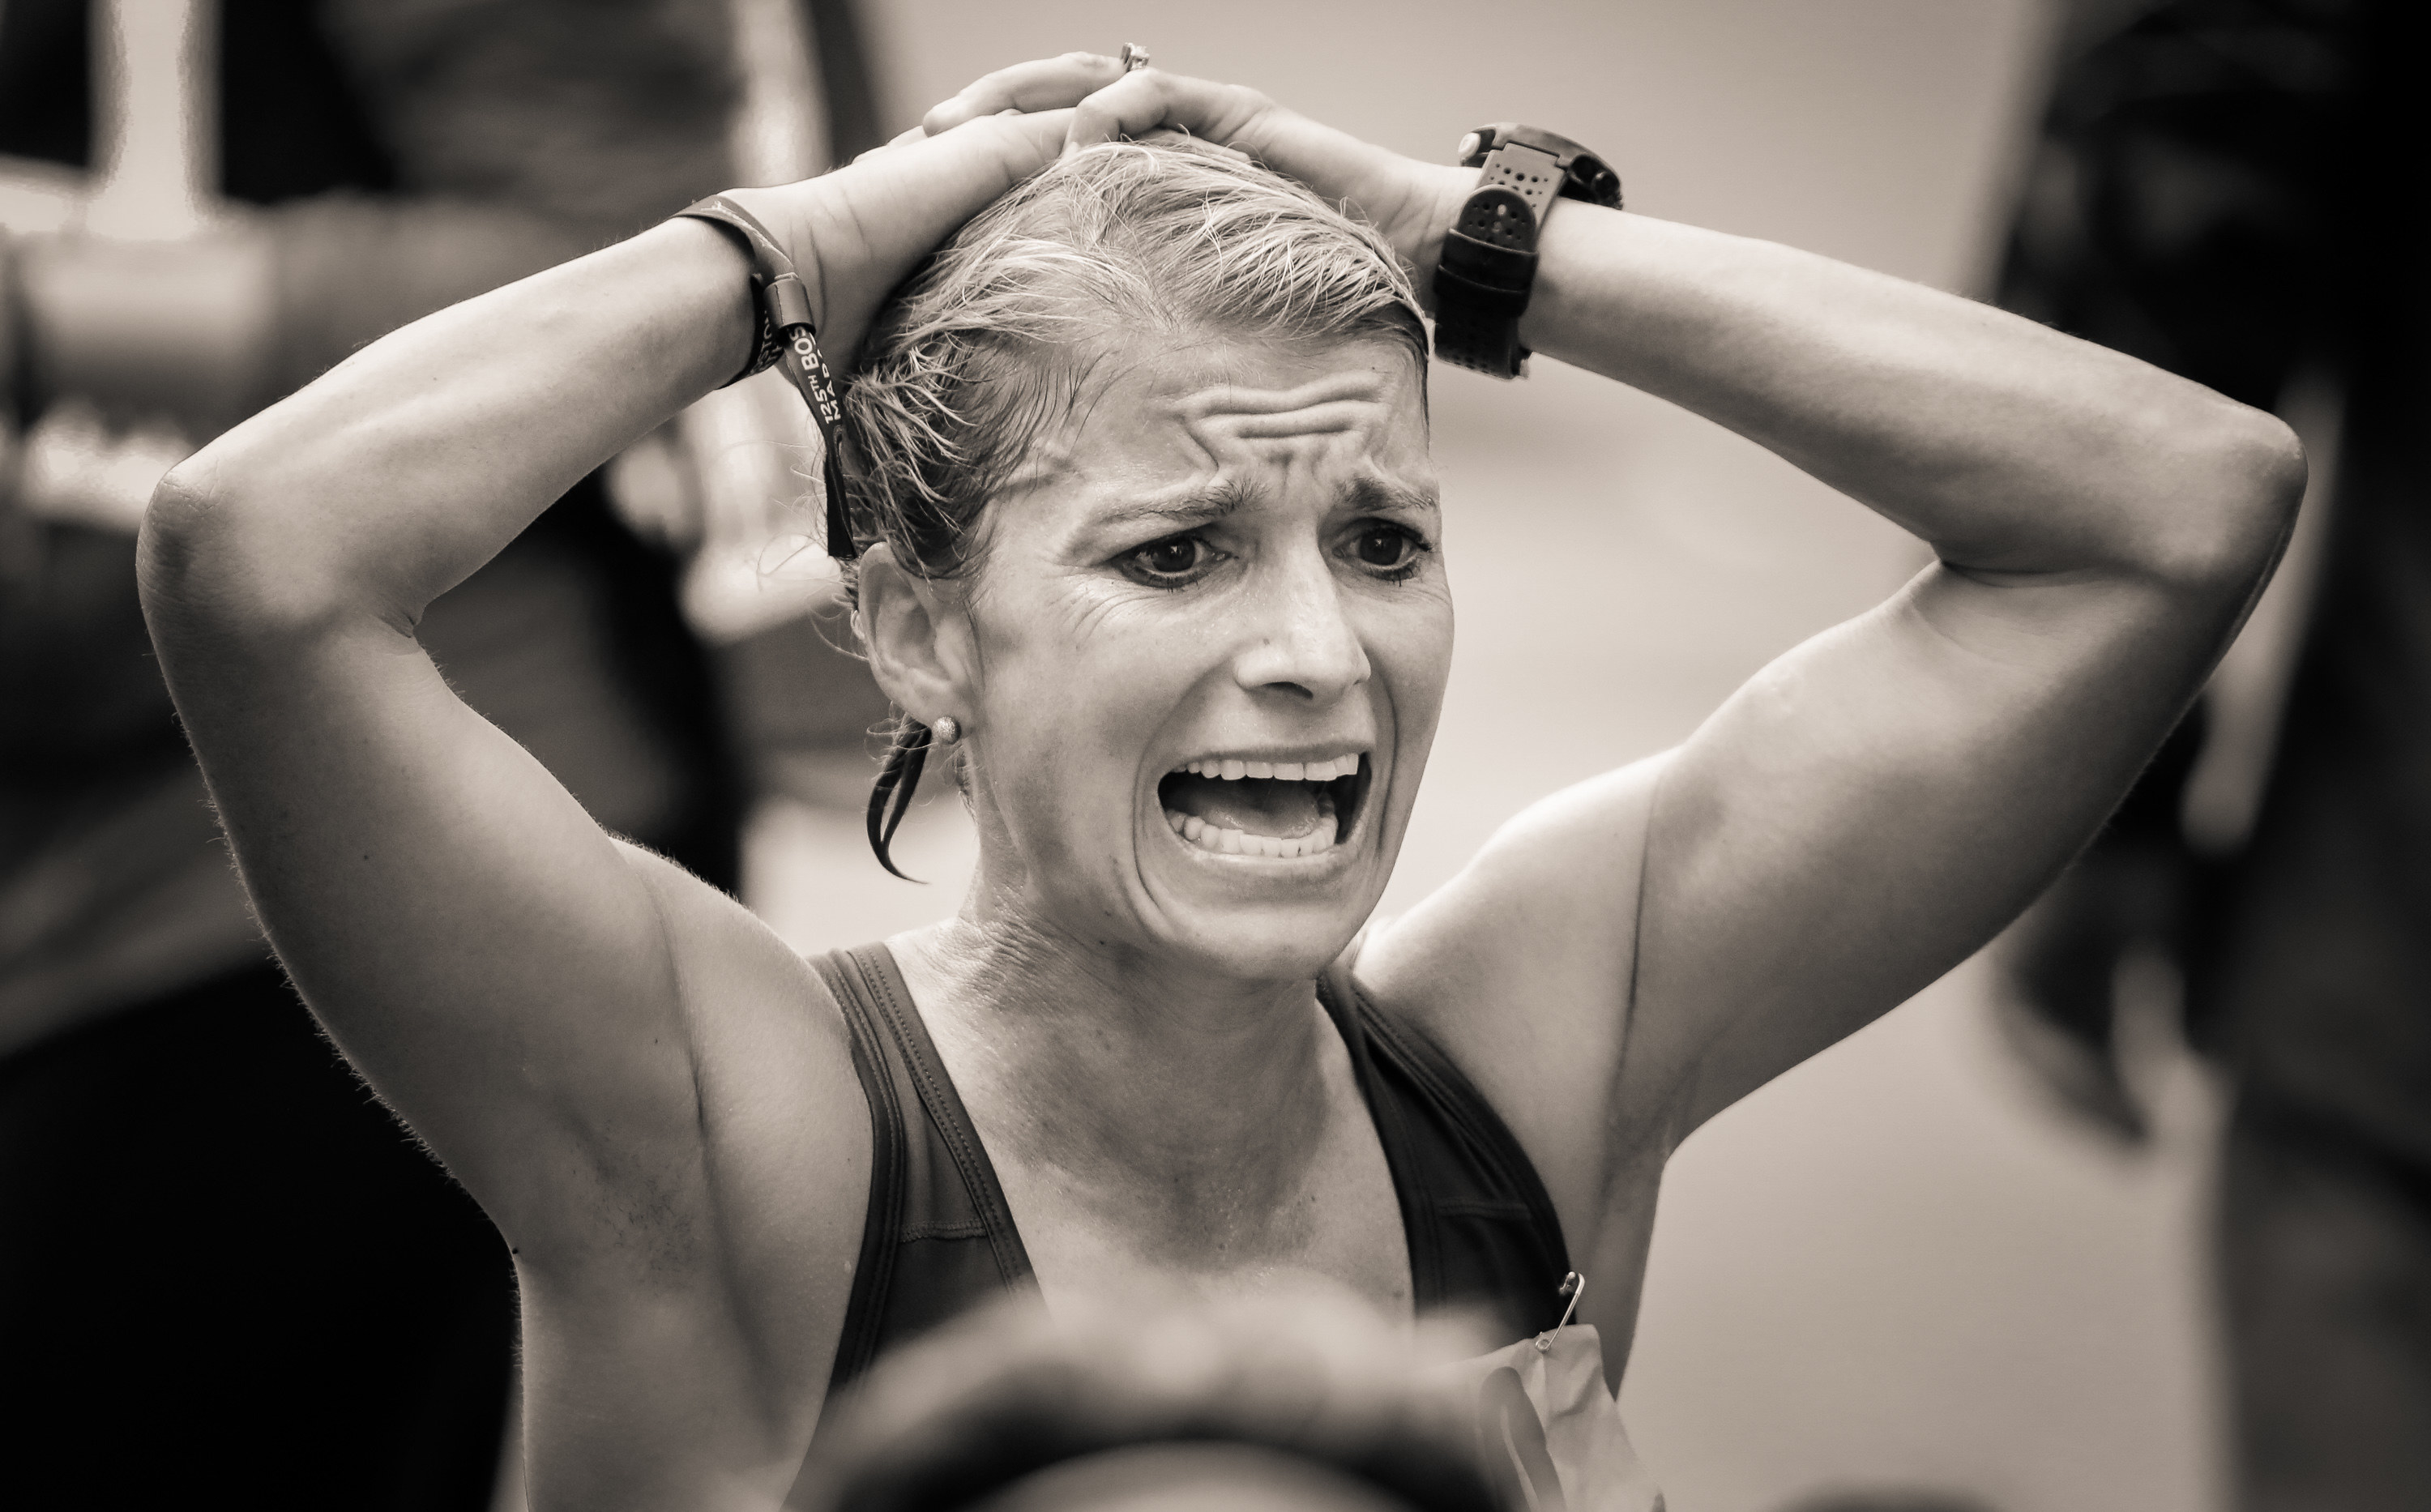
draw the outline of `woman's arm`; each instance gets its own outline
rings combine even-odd
[[[2279,422],[2155,368],[1972,302],[1773,244],[1568,203],[1549,219],[1542,273],[1521,336],[1542,350],[1673,400],[1765,445],[1926,540],[1938,560],[1886,605],[1791,652],[1752,682],[1668,761],[1609,789],[1601,812],[1635,811],[1644,845],[1629,978],[1568,982],[1568,1000],[1634,1007],[1624,1105],[1665,1108],[1668,1144],[1739,1096],[1894,1005],[1964,957],[2026,904],[2095,830],[2195,693],[2258,592],[2290,528],[2305,472],[2293,437]],[[1578,864],[1579,813],[1558,809],[1558,823],[1520,823],[1507,865],[1539,895]]]
[[[677,224],[431,316],[378,344],[293,398],[243,424],[169,475],[149,512],[140,549],[143,599],[163,666],[260,916],[295,981],[346,1050],[505,1224],[523,1207],[505,1150],[538,1132],[501,1125],[534,1114],[511,1084],[533,1071],[502,1054],[509,1042],[543,1052],[548,1080],[655,1083],[682,1067],[618,1066],[632,1043],[603,1026],[668,1028],[675,1006],[671,962],[648,888],[544,768],[457,700],[412,638],[424,607],[480,565],[600,459],[732,371],[749,340],[742,258],[711,227]]]
[[[2185,706],[2252,601],[2288,531],[2304,476],[2300,451],[2278,422],[2155,369],[1970,302],[1792,249],[1563,201],[1549,218],[1522,339],[1529,346],[1668,398],[1755,440],[1919,534],[1939,559],[1888,604],[1793,651],[1757,678],[1677,752],[1552,798],[1507,828],[1460,880],[1368,945],[1363,970],[1431,1021],[1514,1121],[1568,1207],[1595,1210],[1615,1137],[1667,1150],[1712,1112],[1900,1001],[1970,951],[2021,907],[2088,836]],[[1076,142],[1173,126],[1240,149],[1366,213],[1430,284],[1435,252],[1477,175],[1403,160],[1280,109],[1255,92],[1073,56],[992,75],[930,115],[932,130],[995,109],[1071,103]],[[1510,1006],[1485,1023],[1471,1009],[1484,1000]]]
[[[865,1126],[837,1026],[804,1016],[802,968],[727,899],[602,832],[540,765],[456,698],[412,637],[424,606],[479,565],[585,472],[738,370],[753,338],[744,257],[716,227],[680,221],[431,316],[374,344],[296,395],[232,429],[170,475],[151,507],[141,547],[145,607],[164,668],[255,904],[283,961],[341,1047],[477,1195],[521,1255],[528,1311],[633,1304],[579,1330],[595,1358],[535,1358],[543,1387],[584,1401],[607,1380],[683,1374],[772,1395],[727,1403],[711,1391],[629,1435],[684,1437],[642,1462],[782,1465],[815,1409],[858,1225],[826,1222],[759,1253],[742,1229],[770,1236],[733,1184],[766,1176],[743,1160],[708,1161],[713,1135],[738,1118],[784,1124],[766,1148],[822,1152],[782,1161],[790,1212],[859,1214],[865,1176],[851,1149]],[[831,354],[842,362],[881,297],[938,240],[1055,151],[1065,124],[1054,118],[985,123],[795,187],[744,195],[803,265]],[[834,1138],[796,1139],[796,1104],[833,1125]],[[736,1311],[736,1286],[776,1311]]]

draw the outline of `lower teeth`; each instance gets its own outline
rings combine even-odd
[[[1293,859],[1321,853],[1333,848],[1336,842],[1334,818],[1329,804],[1321,814],[1318,827],[1307,834],[1291,838],[1266,836],[1211,825],[1195,815],[1186,815],[1169,809],[1163,811],[1170,827],[1188,843],[1210,853],[1251,855],[1274,859]]]

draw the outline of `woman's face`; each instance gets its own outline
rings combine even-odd
[[[1062,433],[1043,439],[990,511],[984,557],[965,598],[973,796],[983,835],[981,910],[1014,900],[1031,921],[1088,946],[1246,980],[1308,976],[1321,969],[1365,922],[1387,882],[1433,737],[1451,652],[1453,624],[1418,371],[1404,347],[1384,339],[1318,344],[1214,339],[1115,349],[1098,364]]]

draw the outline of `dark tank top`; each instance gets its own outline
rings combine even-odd
[[[872,1173],[862,1247],[830,1387],[830,1403],[885,1351],[996,1298],[1037,1291],[1031,1267],[993,1170],[888,949],[876,944],[813,959],[850,1028],[854,1064],[872,1114]],[[1557,1217],[1534,1169],[1500,1117],[1433,1043],[1379,1012],[1338,964],[1318,984],[1319,999],[1343,1038],[1387,1162],[1403,1222],[1417,1312],[1461,1307],[1481,1311],[1501,1343],[1555,1327],[1568,1261]]]

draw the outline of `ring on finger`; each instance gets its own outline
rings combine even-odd
[[[1150,66],[1150,55],[1148,51],[1135,43],[1126,42],[1117,59],[1126,75]]]

